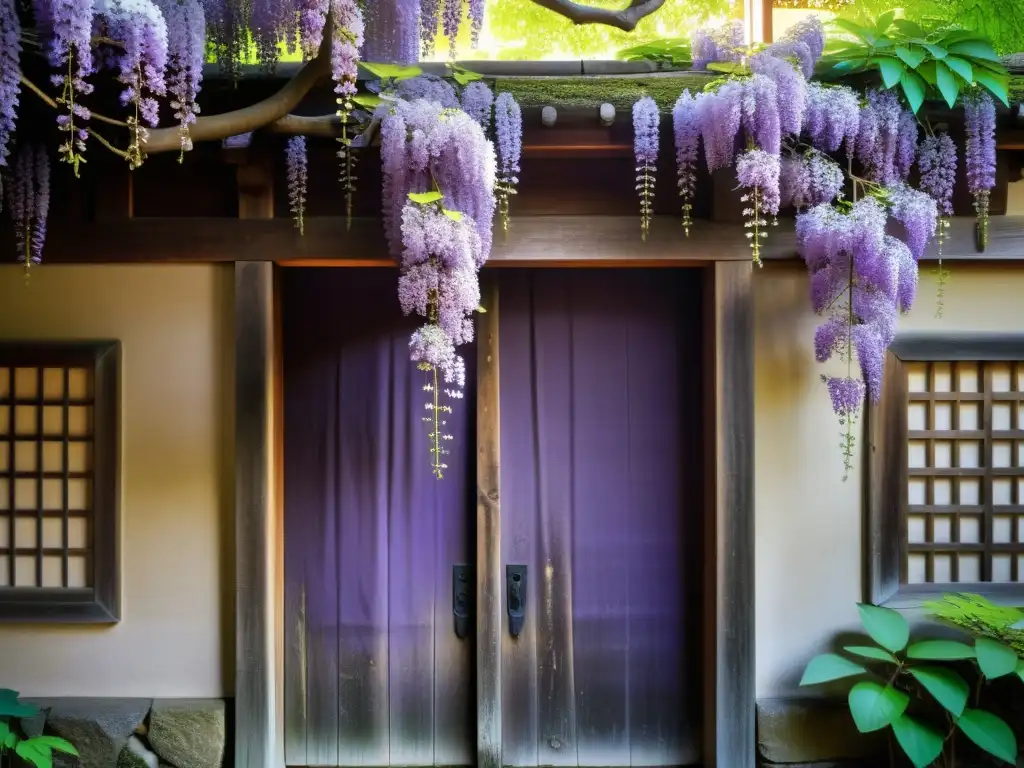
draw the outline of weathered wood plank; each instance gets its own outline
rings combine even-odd
[[[477,616],[476,639],[477,713],[477,767],[482,768],[502,768],[501,665],[500,655],[502,626],[501,569],[500,464],[499,351],[498,335],[499,297],[497,280],[487,280],[484,286],[482,302],[487,311],[478,317],[477,412]]]
[[[707,513],[705,517],[705,739],[704,764],[721,768],[754,768],[755,751],[754,571],[754,401],[753,266],[749,263],[717,263],[707,269],[705,289],[705,460]]]
[[[49,235],[44,258],[47,263],[78,263],[271,261],[298,266],[325,265],[371,266],[391,264],[379,219],[354,219],[349,230],[343,217],[316,217],[305,220],[305,235],[301,237],[289,219],[175,218],[141,218],[58,229]],[[641,241],[637,216],[592,216],[514,216],[507,238],[497,231],[490,266],[671,266],[751,259],[744,228],[738,223],[696,222],[687,239],[676,216],[655,217],[646,242]],[[983,253],[976,250],[973,217],[955,217],[943,255],[945,261],[1024,261],[1024,216],[999,216],[991,218],[989,247]],[[762,256],[767,260],[796,258],[793,222],[783,221],[769,233]],[[926,254],[926,261],[937,258],[934,243]]]

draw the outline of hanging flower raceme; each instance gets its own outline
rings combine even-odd
[[[462,110],[480,124],[486,134],[489,129],[494,98],[493,92],[487,84],[481,81],[469,82],[463,90],[462,95]]]
[[[905,233],[904,240],[915,260],[919,261],[923,256],[927,245],[936,232],[938,213],[936,201],[926,193],[912,188],[902,182],[888,188],[888,198],[892,217],[902,225]]]
[[[519,105],[510,93],[502,92],[497,96],[494,109],[497,158],[497,172],[496,191],[497,205],[503,231],[507,232],[509,223],[510,197],[516,193],[522,148],[522,113]]]
[[[56,100],[62,110],[57,119],[58,129],[66,135],[58,148],[61,161],[69,163],[77,176],[84,157],[88,133],[85,127],[91,116],[82,99],[93,92],[93,86],[86,80],[93,72],[93,58],[91,44],[95,9],[94,0],[36,0],[33,8],[38,28],[53,36],[48,45],[49,63],[57,72],[50,78],[61,94]]]
[[[763,265],[760,257],[762,241],[766,236],[767,215],[776,216],[780,205],[780,159],[778,154],[770,153],[760,149],[750,149],[737,158],[737,177],[739,184],[745,191],[741,198],[745,205],[743,213],[746,220],[744,226],[750,229],[746,234],[751,243],[753,259],[758,266]]]
[[[682,199],[682,225],[686,236],[688,237],[692,221],[693,200],[695,194],[700,135],[700,123],[697,102],[686,88],[677,100],[673,108],[673,129],[676,154],[679,193]]]
[[[696,99],[698,116],[707,167],[710,172],[727,167],[733,163],[736,138],[742,120],[744,88],[739,80],[728,80],[712,91],[701,92]]]
[[[496,160],[493,146],[486,139],[479,123],[461,110],[444,109],[439,103],[421,99],[411,102],[398,100],[381,122],[381,142],[385,231],[391,250],[399,257],[402,269],[398,292],[403,311],[422,315],[427,323],[412,336],[409,349],[412,360],[429,374],[427,384],[432,468],[437,477],[443,477],[445,442],[451,439],[445,431],[445,417],[452,409],[440,401],[441,394],[453,399],[460,398],[465,375],[463,361],[455,348],[473,340],[472,313],[479,308],[478,271],[490,254],[495,203]]]
[[[24,264],[27,271],[32,265],[40,263],[45,242],[47,221],[50,201],[50,163],[46,149],[42,146],[25,145],[19,147],[12,160],[12,176],[6,188],[8,207],[13,224],[18,261]]]
[[[406,101],[414,101],[420,99],[435,102],[446,108],[456,109],[460,107],[459,97],[454,88],[449,82],[438,76],[426,74],[422,74],[417,76],[399,81],[396,86],[396,95]]]
[[[160,0],[159,7],[165,19],[167,34],[167,56],[168,62],[166,86],[171,98],[170,105],[178,122],[181,146],[181,160],[185,152],[191,151],[193,147],[189,129],[200,111],[197,99],[202,84],[202,70],[205,58],[205,13],[201,0]]]
[[[737,62],[742,58],[744,51],[744,39],[745,35],[743,21],[733,21],[724,25],[710,29],[702,28],[695,31],[691,40],[691,49],[692,67],[695,71],[704,69],[711,63]]]
[[[824,203],[829,203],[842,196],[845,182],[845,177],[841,167],[827,156],[812,148],[801,154],[783,156],[780,165],[780,207],[791,206],[800,210]]]
[[[966,97],[964,102],[967,138],[965,154],[965,161],[968,189],[973,196],[977,219],[979,239],[982,249],[988,245],[988,224],[990,191],[995,185],[995,165],[996,153],[995,130],[995,107],[993,101],[987,92],[979,92]]]
[[[863,164],[868,179],[884,186],[906,179],[915,156],[918,134],[917,118],[902,106],[896,94],[888,90],[873,90],[868,93],[867,104],[862,110],[857,146],[857,155]]]
[[[813,147],[821,152],[836,153],[845,142],[846,155],[851,158],[857,149],[862,127],[862,118],[859,95],[846,86],[829,86],[816,82],[809,82],[807,88],[807,97],[803,131]]]
[[[364,51],[364,60],[378,62],[405,65],[413,64],[418,61],[421,49],[420,34],[420,0],[376,0],[366,4],[366,47]]]
[[[341,134],[338,138],[338,148],[337,155],[340,167],[340,181],[345,194],[347,223],[351,223],[356,179],[354,173],[355,155],[349,130],[349,120],[354,107],[353,97],[358,93],[356,84],[358,72],[359,51],[364,39],[364,26],[362,13],[355,0],[331,0],[335,24],[331,56],[332,76],[338,109],[337,114],[341,123]]]
[[[775,100],[774,111],[777,116],[781,133],[785,135],[799,135],[802,129],[806,110],[807,92],[807,83],[803,74],[788,61],[769,53],[770,49],[752,57],[750,66],[753,72],[762,76],[774,84],[775,92]],[[771,93],[753,93],[750,98],[771,98]]]
[[[308,167],[306,141],[305,137],[296,136],[290,138],[286,146],[286,170],[289,205],[295,222],[295,226],[299,229],[300,235],[304,234],[304,219],[306,204],[308,173]]]
[[[817,16],[810,16],[789,28],[781,38],[766,49],[771,56],[778,58],[795,60],[804,78],[808,80],[812,77],[816,65],[824,50],[825,44],[825,33],[824,26]]]
[[[937,316],[941,316],[943,309],[944,290],[950,274],[944,267],[942,261],[944,243],[948,235],[949,218],[953,213],[952,201],[957,169],[957,151],[954,143],[946,132],[936,135],[930,135],[922,141],[918,150],[917,162],[920,173],[920,189],[935,200],[939,214],[937,244],[938,265],[936,270],[937,284]]]
[[[653,214],[653,202],[655,191],[655,180],[659,141],[660,112],[656,102],[650,97],[642,97],[633,105],[634,148],[637,189],[639,193],[641,206],[641,237],[646,240]]]
[[[159,124],[159,105],[156,97],[163,96],[166,92],[164,73],[168,63],[168,33],[164,17],[159,8],[149,0],[110,0],[104,12],[110,37],[119,43],[120,49],[114,57],[119,81],[124,87],[120,100],[132,110],[127,120],[130,136],[127,152],[129,165],[133,169],[139,167],[143,160],[143,144],[147,135],[146,126],[155,127]]]
[[[465,0],[444,0],[442,20],[442,26],[449,45],[449,60],[455,60],[457,52],[457,39],[462,23],[465,7]]]
[[[420,27],[421,49],[423,57],[433,56],[436,36],[440,25],[441,0],[420,0]]]
[[[16,0],[0,0],[0,167],[6,166],[9,153],[9,144],[15,132],[20,86],[21,26],[18,14]]]

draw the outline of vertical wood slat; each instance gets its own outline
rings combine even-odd
[[[280,679],[277,635],[276,583],[280,581],[279,548],[276,541],[278,525],[274,489],[274,326],[274,265],[261,262],[235,262],[235,359],[236,583],[235,767],[240,768],[281,768],[284,764],[276,683]],[[268,165],[244,163],[238,166],[239,217],[250,219],[273,219],[273,176]]]
[[[487,311],[479,316],[478,336],[477,411],[477,626],[476,630],[477,720],[477,768],[502,768],[501,669],[500,655],[502,620],[501,570],[499,358],[499,294],[497,281],[484,275],[483,304]]]
[[[752,262],[717,262],[707,268],[705,290],[705,470],[706,476],[705,555],[705,734],[704,765],[720,768],[754,768],[756,755],[755,730],[754,581],[754,407]]]

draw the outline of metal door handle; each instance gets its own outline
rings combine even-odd
[[[518,637],[522,631],[525,620],[525,615],[527,588],[527,565],[506,565],[506,601],[509,620],[509,632],[512,637]]]
[[[470,629],[471,610],[472,604],[471,596],[472,584],[472,567],[467,565],[454,565],[453,570],[453,604],[454,630],[457,637],[463,639],[468,636]]]

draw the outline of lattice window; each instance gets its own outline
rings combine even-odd
[[[44,344],[0,343],[0,620],[117,621],[117,494],[118,394],[117,343]]]
[[[872,410],[869,433],[872,452],[870,511],[868,531],[870,600],[878,603],[896,596],[926,596],[954,589],[1024,597],[1024,361],[1024,337],[992,336],[984,337],[904,337],[894,344],[889,357],[881,404]]]

